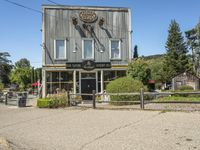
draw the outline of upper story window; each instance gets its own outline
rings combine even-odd
[[[110,59],[121,59],[121,45],[120,40],[110,40]]]
[[[94,40],[92,39],[83,39],[82,44],[82,58],[85,59],[94,59]]]
[[[54,43],[54,59],[66,59],[66,41],[64,40],[55,40]]]

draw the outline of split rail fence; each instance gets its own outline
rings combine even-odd
[[[93,90],[92,94],[86,94],[88,93],[80,94],[69,94],[68,92],[69,105],[76,105],[76,100],[73,98],[72,97],[87,95],[92,97],[92,103],[91,107],[94,109],[96,108],[96,104],[99,103],[108,103],[115,104],[113,103],[124,104],[126,103],[131,104],[140,104],[140,108],[143,109],[145,109],[145,104],[154,103],[158,103],[153,101],[153,100],[157,99],[160,97],[162,97],[175,95],[179,94],[177,95],[199,95],[200,97],[200,93],[199,91],[197,92],[144,92],[142,88],[140,91],[141,92],[131,93],[97,93],[95,92],[97,91]],[[97,100],[97,97],[105,97],[110,98],[113,96],[138,96],[139,98],[138,100],[128,101],[124,99],[119,101],[117,99],[117,101],[101,99],[102,100]],[[186,103],[188,102],[179,102],[173,101],[169,103]],[[145,99],[145,96],[149,96],[152,98],[150,99]],[[169,102],[161,102],[163,103],[167,103]]]

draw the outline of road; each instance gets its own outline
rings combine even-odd
[[[160,111],[120,110],[104,110],[82,109],[75,109],[71,108],[61,109],[41,109],[32,107],[24,108],[19,108],[0,105],[0,137],[7,139],[8,142],[13,150],[72,150],[141,150],[175,150],[200,150],[200,112],[168,112]]]

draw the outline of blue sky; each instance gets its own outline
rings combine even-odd
[[[161,54],[165,53],[165,44],[167,37],[168,27],[172,19],[176,19],[180,26],[182,32],[186,31],[194,27],[198,23],[200,15],[200,0],[51,0],[60,4],[72,5],[95,6],[104,6],[127,7],[131,8],[132,12],[132,20],[133,40],[132,42],[133,46],[137,44],[138,46],[139,55],[146,55]],[[41,31],[40,32],[42,19],[40,13],[35,12],[13,5],[9,3],[4,0],[0,0],[0,51],[6,51],[10,53],[13,63],[22,58],[26,58],[30,60],[32,66],[39,67],[41,66]],[[9,0],[15,2],[16,2],[34,9],[41,10],[41,4],[53,4],[46,0]]]

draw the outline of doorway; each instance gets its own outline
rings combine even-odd
[[[94,73],[81,73],[81,93],[84,94],[92,94],[92,91],[95,90],[96,90],[96,74]],[[82,95],[82,99],[85,100],[92,100],[92,95]]]

